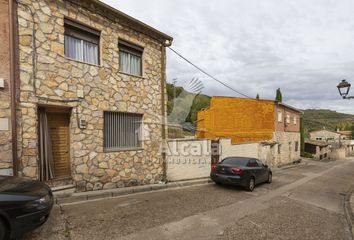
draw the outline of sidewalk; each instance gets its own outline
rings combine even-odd
[[[344,207],[345,217],[349,226],[349,231],[351,230],[352,237],[354,240],[354,184],[350,189],[345,195],[344,202]]]
[[[55,204],[61,205],[62,204],[69,204],[79,202],[105,198],[122,196],[142,192],[147,192],[166,189],[206,184],[212,183],[211,178],[204,178],[202,179],[173,182],[147,185],[128,187],[112,189],[73,193],[67,194],[64,190],[64,194],[54,192]],[[303,161],[300,163],[288,165],[278,168],[272,168],[272,172],[278,172],[286,169],[298,167],[303,166],[308,164]]]
[[[146,185],[129,187],[120,188],[104,190],[91,191],[87,192],[73,193],[69,195],[62,195],[54,193],[55,204],[67,204],[84,201],[90,200],[101,199],[105,198],[122,196],[135,193],[144,192],[175,188],[182,187],[197,185],[208,184],[212,182],[209,178],[202,178],[204,179],[190,180],[166,183]]]
[[[351,228],[353,237],[354,237],[354,192],[352,192],[349,202],[351,211],[350,212],[351,216],[351,220],[352,226],[351,224],[352,230]]]

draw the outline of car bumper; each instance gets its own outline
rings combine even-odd
[[[229,175],[225,175],[216,173],[211,173],[211,175],[210,176],[213,181],[219,183],[228,184],[238,186],[244,186],[244,187],[248,185],[248,183],[247,179],[243,178],[242,177],[237,175],[233,176]]]
[[[12,237],[17,238],[15,237],[20,237],[25,233],[29,232],[37,228],[43,224],[48,220],[49,216],[51,210],[53,205],[51,205],[46,208],[42,210],[33,212],[32,213],[28,213],[24,215],[19,216],[12,220]]]

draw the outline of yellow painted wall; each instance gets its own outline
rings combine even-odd
[[[198,112],[198,138],[215,139],[224,137],[231,138],[233,144],[237,143],[258,141],[265,140],[271,140],[275,129],[275,106],[274,101],[224,97],[212,97],[210,108]]]

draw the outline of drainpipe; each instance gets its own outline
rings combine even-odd
[[[9,34],[10,56],[10,68],[11,102],[11,122],[12,144],[12,149],[13,171],[13,175],[16,176],[18,175],[18,167],[17,144],[17,125],[16,104],[17,99],[16,94],[17,94],[16,90],[15,67],[15,48],[16,40],[15,42],[14,20],[15,22],[14,5],[13,0],[9,0]]]
[[[167,181],[167,174],[166,153],[166,147],[167,141],[166,143],[167,138],[166,133],[167,122],[166,115],[165,94],[166,84],[165,86],[166,80],[166,47],[167,47],[171,46],[172,42],[173,41],[166,41],[165,43],[161,45],[161,95],[161,99],[162,105],[161,109],[162,123],[162,140],[163,148],[162,152],[163,170],[163,181]]]

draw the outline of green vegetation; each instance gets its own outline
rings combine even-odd
[[[198,111],[204,108],[208,108],[210,104],[211,97],[203,94],[198,94],[198,95],[184,91],[183,87],[176,87],[175,90],[173,84],[167,84],[167,93],[168,95],[167,112],[169,116],[173,111],[174,116],[174,120],[177,119],[176,123],[184,125],[185,123],[189,123],[196,127],[197,115]],[[178,97],[183,93],[183,99],[191,99],[192,103],[190,107],[188,101],[181,101]],[[176,102],[176,106],[174,109],[174,90],[175,92]],[[183,120],[180,116],[185,116],[186,116]],[[184,111],[188,111],[187,114],[184,114]],[[180,115],[176,116],[174,115]]]
[[[330,130],[335,131],[336,129],[345,130],[351,130],[354,122],[354,115],[341,113],[334,111],[326,109],[308,109],[304,111],[304,124],[305,132],[310,132],[315,130],[319,130],[324,128]]]
[[[168,138],[185,138],[187,136],[193,136],[195,135],[191,132],[186,131],[180,128],[172,127],[168,127]]]
[[[276,95],[275,100],[279,102],[282,102],[282,94],[280,89],[279,87],[276,91]]]
[[[305,152],[302,154],[301,155],[302,157],[309,158],[313,158],[314,157],[311,153]]]

